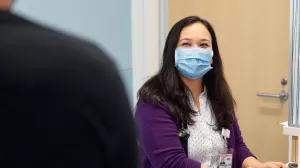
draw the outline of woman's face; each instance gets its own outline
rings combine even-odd
[[[209,32],[205,26],[201,23],[197,22],[183,28],[180,34],[180,37],[177,46],[177,48],[182,48],[182,47],[186,48],[193,47],[198,47],[205,48],[211,50],[212,50],[212,41],[211,36]]]

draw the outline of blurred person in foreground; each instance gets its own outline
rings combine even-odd
[[[87,42],[54,31],[27,20],[10,12],[11,0],[0,0],[0,111],[1,134],[0,159],[0,167],[24,167],[38,168],[49,167],[58,168],[62,167],[79,168],[137,168],[137,144],[133,116],[120,77],[114,64],[102,50]]]

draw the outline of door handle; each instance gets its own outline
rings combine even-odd
[[[280,94],[274,94],[262,93],[258,93],[255,95],[261,97],[274,98],[278,98],[282,101],[284,101],[288,99],[288,93],[284,90],[282,90],[278,93]]]

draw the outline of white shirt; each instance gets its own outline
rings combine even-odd
[[[200,100],[200,111],[197,108],[190,94],[190,100],[194,110],[199,112],[196,116],[193,117],[195,124],[191,126],[187,126],[190,132],[190,136],[188,140],[188,157],[193,160],[201,162],[201,164],[208,166],[210,168],[217,168],[218,166],[219,155],[224,153],[226,149],[224,137],[221,135],[221,131],[215,131],[214,128],[216,128],[216,120],[212,112],[211,105],[207,97],[206,90],[200,95],[199,102]]]

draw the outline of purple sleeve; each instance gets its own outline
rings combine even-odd
[[[234,125],[233,126],[235,137],[235,145],[236,163],[236,168],[241,168],[242,166],[243,161],[248,157],[252,157],[256,158],[250,151],[244,142],[243,137],[242,137],[240,128],[237,120],[235,116],[235,121],[236,121]]]
[[[177,168],[200,168],[201,164],[200,163],[190,159],[186,156],[185,152],[178,137],[176,123],[167,112],[167,110],[163,107],[159,108],[154,106],[150,104],[145,104],[140,101],[137,106],[136,111],[136,118],[138,130],[140,146],[153,167],[158,168],[164,168],[168,167]]]

